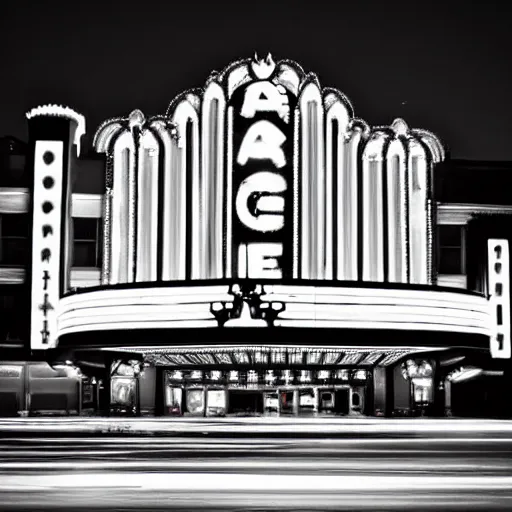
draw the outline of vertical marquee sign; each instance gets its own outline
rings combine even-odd
[[[488,269],[489,303],[492,310],[492,314],[495,321],[490,339],[490,350],[492,358],[511,359],[511,348],[510,277],[509,267],[510,263],[509,254],[509,244],[507,239],[488,239]]]
[[[292,214],[293,188],[293,115],[296,99],[284,86],[274,84],[268,76],[263,76],[268,69],[264,66],[259,74],[257,66],[253,66],[258,80],[236,90],[230,102],[229,114],[232,118],[233,149],[232,154],[232,219],[233,275],[242,278],[256,278],[277,279],[292,277],[292,257],[293,237]]]
[[[32,267],[32,287],[31,302],[32,316],[31,332],[32,348],[38,345],[42,347],[48,346],[57,328],[57,313],[56,308],[59,298],[61,233],[62,191],[63,187],[62,178],[64,143],[60,141],[37,141],[35,146],[34,161],[33,218]]]
[[[74,157],[73,148],[73,139],[79,152],[79,140],[85,129],[85,122],[82,116],[65,107],[53,106],[42,106],[28,112],[33,177],[31,209],[32,219],[32,238],[31,263],[29,271],[31,284],[30,299],[30,345],[32,350],[40,350],[56,348],[58,340],[58,307],[61,296],[69,289],[72,243],[71,224],[71,162]]]

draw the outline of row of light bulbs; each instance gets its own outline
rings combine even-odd
[[[336,378],[342,380],[349,380],[350,374],[350,370],[342,369],[334,372],[330,370],[319,370],[316,375],[319,380],[328,380],[332,378],[334,373]],[[299,370],[297,379],[301,382],[311,382],[313,377],[313,372],[310,370]],[[209,380],[216,381],[222,380],[223,372],[219,370],[213,370],[207,373]],[[274,383],[278,378],[277,372],[268,369],[265,373],[265,381],[269,383]],[[259,379],[259,372],[250,369],[247,373],[247,382],[252,383],[257,383]],[[285,382],[290,382],[294,380],[295,375],[292,370],[281,370],[281,376]],[[228,382],[237,382],[240,378],[240,372],[236,370],[232,370],[227,373]],[[170,379],[179,381],[184,379],[184,372],[180,370],[175,370],[169,374]],[[192,370],[188,377],[191,380],[202,380],[203,376],[203,371],[199,370]],[[366,370],[356,370],[353,377],[357,380],[366,380],[367,376]]]

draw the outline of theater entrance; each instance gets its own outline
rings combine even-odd
[[[229,390],[228,399],[228,414],[248,416],[259,415],[263,414],[264,410],[264,395],[261,391],[247,390]]]
[[[350,412],[350,394],[351,390],[348,388],[344,388],[342,389],[336,389],[334,393],[334,410],[335,414],[340,415],[348,415]]]

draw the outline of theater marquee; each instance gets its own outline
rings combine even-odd
[[[108,155],[106,191],[104,260],[102,282],[106,285],[119,283],[249,278],[262,279],[288,279],[433,284],[432,245],[432,173],[434,164],[445,157],[439,140],[428,131],[411,129],[400,119],[388,127],[370,128],[365,122],[354,117],[350,101],[336,89],[321,88],[317,76],[306,73],[295,61],[275,61],[269,55],[265,58],[246,59],[233,63],[220,73],[212,73],[203,89],[186,91],[171,102],[166,115],[147,119],[139,110],[124,119],[110,119],[98,129],[94,142],[97,151]]]

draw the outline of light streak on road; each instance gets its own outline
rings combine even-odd
[[[0,500],[2,510],[68,510],[79,507],[90,512],[115,508],[125,510],[188,510],[192,509],[251,510],[356,510],[512,510],[512,424],[503,421],[419,420],[314,419],[295,423],[293,419],[211,419],[160,420],[90,419],[42,420],[30,418],[11,421],[0,420],[4,429],[0,436]]]
[[[362,477],[358,475],[333,476],[329,475],[313,475],[253,474],[249,475],[234,473],[219,474],[215,473],[127,473],[123,472],[94,474],[77,472],[72,474],[26,476],[23,483],[19,481],[19,477],[6,475],[0,482],[0,491],[10,487],[15,483],[25,490],[68,488],[109,487],[139,489],[170,492],[177,491],[201,492],[208,491],[231,492],[242,492],[246,491],[259,492],[286,491],[317,492],[321,491],[332,492],[401,491],[417,490],[426,491],[455,491],[468,490],[495,491],[512,489],[512,477],[486,477],[472,476],[438,477],[429,476],[421,477],[404,476],[399,478],[392,476],[380,476]]]
[[[156,419],[106,419],[64,418],[59,420],[44,418],[39,419],[25,418],[10,420],[0,420],[0,432],[24,431],[29,432],[64,432],[85,433],[117,431],[124,432],[151,432],[158,433],[175,432],[196,433],[201,432],[233,434],[262,433],[285,434],[310,434],[313,432],[325,434],[340,434],[345,433],[360,434],[417,434],[438,433],[449,434],[454,431],[460,434],[474,432],[512,434],[512,423],[504,420],[435,420],[431,419],[419,420],[415,419],[399,420],[395,419],[327,418],[304,419],[298,418],[234,418],[200,419],[177,418],[154,420]]]

